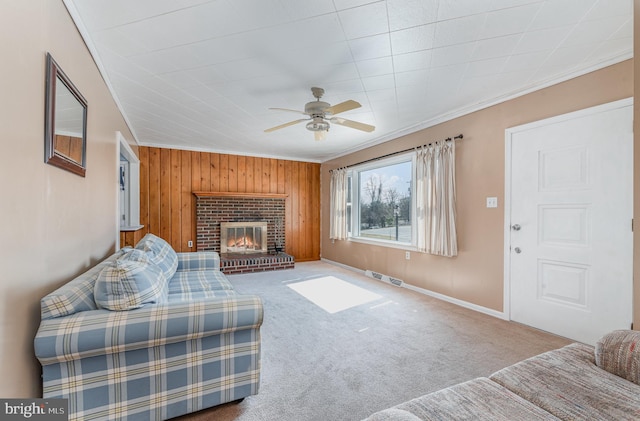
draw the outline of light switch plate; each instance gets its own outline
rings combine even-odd
[[[486,207],[489,208],[497,208],[498,206],[498,201],[497,197],[487,197],[486,200]]]

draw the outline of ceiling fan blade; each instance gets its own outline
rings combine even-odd
[[[283,108],[269,108],[269,110],[277,110],[290,112],[294,112],[299,114],[308,115],[308,113],[302,111],[289,109]]]
[[[315,140],[317,141],[325,140],[327,131],[316,131],[314,132]]]
[[[296,120],[286,123],[270,128],[264,130],[264,132],[272,132],[298,123],[301,122],[308,120],[309,119],[299,119],[297,120]]]
[[[338,117],[334,117],[329,120],[333,123],[344,126],[367,132],[372,132],[375,130],[375,126],[370,125],[363,123],[345,119]]]
[[[334,115],[347,111],[361,107],[361,104],[353,100],[347,100],[347,101],[334,105],[324,110],[326,113]]]

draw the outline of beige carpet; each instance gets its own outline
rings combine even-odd
[[[565,345],[570,341],[518,324],[504,321],[426,296],[407,289],[395,287],[343,268],[322,262],[296,263],[296,269],[289,270],[228,276],[239,293],[259,294],[264,302],[265,319],[262,328],[262,369],[260,394],[246,398],[241,404],[227,404],[175,419],[180,421],[193,420],[294,421],[359,420],[377,411],[435,390],[480,376],[487,376],[495,371],[536,354]],[[290,285],[325,277],[338,279],[360,288],[348,288],[342,295],[352,294],[355,302],[363,302],[332,312],[314,303],[313,299],[300,294]],[[381,298],[366,301],[358,294],[361,289],[367,291],[366,298],[376,294]]]

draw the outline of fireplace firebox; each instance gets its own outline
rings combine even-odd
[[[220,222],[221,253],[238,253],[242,254],[255,253],[267,253],[267,222],[257,221],[253,222]]]

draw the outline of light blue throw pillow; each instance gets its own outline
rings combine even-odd
[[[167,281],[171,280],[177,269],[178,263],[178,256],[169,243],[163,239],[150,233],[148,233],[141,239],[135,247],[135,249],[142,250],[146,252],[151,262],[158,266],[163,272]]]
[[[143,250],[132,249],[104,268],[99,274],[94,287],[94,294],[96,305],[100,308],[119,311],[139,308],[146,304],[166,302],[168,291],[167,281],[161,269],[150,261],[149,256]]]

